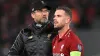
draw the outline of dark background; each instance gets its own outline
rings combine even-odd
[[[72,28],[75,32],[80,38],[82,41],[84,45],[85,51],[85,56],[100,56],[100,43],[99,45],[100,41],[100,0],[45,0],[47,3],[47,5],[53,8],[55,8],[59,5],[64,5],[64,4],[71,8],[72,10],[73,17],[72,24],[71,23]],[[0,56],[3,56],[7,54],[9,49],[13,43],[17,35],[21,29],[22,29],[31,23],[32,23],[32,19],[30,14],[31,12],[32,4],[31,6],[30,0],[0,0]],[[37,1],[38,0],[33,0],[33,2]]]

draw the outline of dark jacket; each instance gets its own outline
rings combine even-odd
[[[14,43],[10,49],[9,54],[8,52],[8,56],[52,56],[52,40],[54,36],[52,30],[53,30],[53,26],[51,22],[48,21],[46,24],[42,24],[42,26],[41,27],[37,25],[35,24],[37,23],[34,23],[30,26],[29,27],[22,30],[21,30],[16,39]],[[22,55],[23,54],[25,55]]]

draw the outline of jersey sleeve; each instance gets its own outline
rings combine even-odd
[[[72,41],[71,45],[70,46],[70,56],[82,56],[83,49],[83,45],[78,41]]]

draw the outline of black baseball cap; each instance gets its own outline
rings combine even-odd
[[[42,9],[45,8],[48,10],[51,10],[51,7],[46,5],[43,7],[42,8]]]
[[[47,5],[46,4],[43,0],[39,0],[37,1],[32,3],[32,12],[37,11],[35,10],[40,10]]]

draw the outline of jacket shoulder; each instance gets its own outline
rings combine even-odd
[[[22,29],[20,32],[21,33],[25,35],[30,36],[32,32],[31,26],[29,26],[27,27]]]

